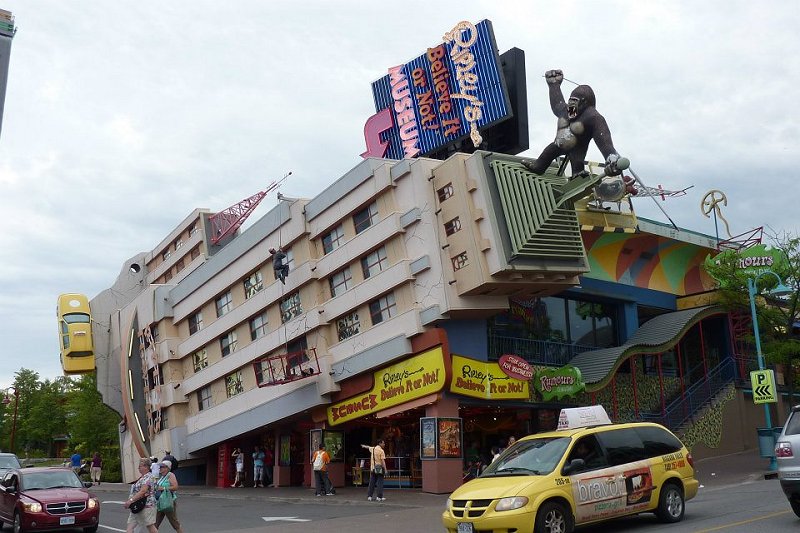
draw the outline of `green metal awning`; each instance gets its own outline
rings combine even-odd
[[[653,318],[641,326],[626,342],[619,346],[583,352],[572,359],[569,364],[578,368],[586,385],[586,392],[598,391],[608,384],[621,364],[630,357],[641,354],[658,354],[673,348],[693,325],[708,317],[725,313],[723,307],[714,305],[666,313]]]

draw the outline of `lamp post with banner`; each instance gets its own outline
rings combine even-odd
[[[766,275],[770,275],[775,277],[779,284],[768,293],[775,296],[781,296],[793,293],[793,290],[785,285],[778,274],[770,270],[764,270],[756,275],[754,278],[747,277],[747,284],[756,349],[757,361],[760,375],[763,375],[765,368],[765,363],[762,351],[758,321],[755,302],[756,295],[758,294],[757,285],[759,279]],[[764,401],[766,431],[768,431],[768,437],[772,439],[773,449],[774,447],[774,433],[769,405],[770,401]],[[774,472],[777,468],[777,459],[773,450],[770,459],[769,470]],[[754,402],[756,392],[754,387]],[[776,390],[771,393],[776,396]],[[774,380],[769,380],[772,382],[774,388]]]
[[[14,411],[12,424],[12,428],[10,436],[10,450],[13,454],[15,450],[15,438],[17,419],[18,412],[19,394],[16,388],[11,385],[2,391],[4,395],[2,400],[3,404],[7,405],[11,403],[11,397],[13,394],[14,400]]]

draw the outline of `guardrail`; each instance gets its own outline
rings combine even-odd
[[[508,336],[490,335],[488,339],[488,349],[489,359],[496,360],[505,354],[512,354],[525,359],[528,363],[542,365],[560,367],[568,364],[570,360],[580,353],[591,350],[598,349],[597,347],[570,343],[562,343],[545,340],[528,339]]]

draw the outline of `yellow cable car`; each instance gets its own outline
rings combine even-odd
[[[62,367],[65,375],[89,373],[95,371],[95,363],[91,324],[91,316],[88,298],[82,294],[67,293],[59,295],[57,305],[57,314],[59,325],[60,353]]]

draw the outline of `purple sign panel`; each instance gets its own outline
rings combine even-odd
[[[481,129],[511,117],[511,108],[501,69],[491,22],[485,19],[477,24],[461,22],[443,36],[443,43],[428,49],[425,53],[407,63],[389,68],[387,75],[371,84],[377,113],[366,122],[365,131],[367,150],[362,157],[385,157],[396,159],[424,156],[449,144],[467,139],[476,148],[482,143]]]

